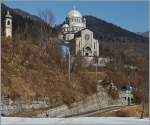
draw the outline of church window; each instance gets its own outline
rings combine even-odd
[[[94,44],[94,50],[95,48],[95,42]]]
[[[7,21],[7,25],[10,25],[10,21]]]
[[[89,34],[85,34],[85,40],[87,40],[88,41],[90,37]]]

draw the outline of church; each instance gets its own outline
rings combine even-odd
[[[74,41],[75,43],[75,55],[81,54],[79,55],[84,56],[91,57],[95,56],[99,56],[99,42],[94,37],[94,33],[90,30],[86,28],[86,19],[82,16],[80,12],[74,8],[74,9],[70,11],[67,15],[65,19],[65,21],[64,25],[62,25],[61,29],[62,35],[61,39],[69,42]]]

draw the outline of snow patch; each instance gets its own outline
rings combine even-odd
[[[148,125],[149,123],[149,119],[147,118],[141,119],[133,117],[89,117],[71,118],[31,118],[15,117],[2,117],[1,119],[1,123],[4,124],[18,125],[25,124],[23,125],[35,124],[39,125],[43,124],[54,125],[91,125],[95,124],[100,125]]]

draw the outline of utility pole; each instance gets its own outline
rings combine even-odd
[[[68,71],[69,75],[68,73],[69,77],[69,81],[70,81],[71,75],[70,69],[71,67],[70,63],[71,65],[71,56],[69,48],[67,49],[68,51],[68,57],[69,55],[68,64],[69,65],[68,68],[69,66]]]

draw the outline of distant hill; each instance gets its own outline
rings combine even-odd
[[[37,17],[39,16],[31,15],[31,14],[21,10],[22,9],[13,9],[14,12],[19,15],[25,18],[29,18],[36,21],[42,21],[41,18]]]
[[[149,31],[145,31],[147,32],[137,32],[136,34],[140,35],[144,37],[149,38]]]
[[[116,38],[120,38],[124,37],[132,39],[140,40],[143,39],[141,40],[146,40],[145,38],[141,36],[136,34],[136,33],[131,32],[120,27],[111,23],[109,23],[101,19],[97,18],[93,16],[85,16],[87,24],[87,28],[88,28],[94,32],[96,38],[101,40],[102,39],[109,38],[111,39]]]
[[[7,10],[11,11],[12,13],[17,15],[20,16],[24,17],[25,18],[30,18],[32,20],[38,21],[42,21],[41,18],[40,18],[37,16],[31,14],[20,9],[16,8],[14,9],[10,8],[4,4],[3,3],[1,4],[2,14],[3,14],[7,12]]]

